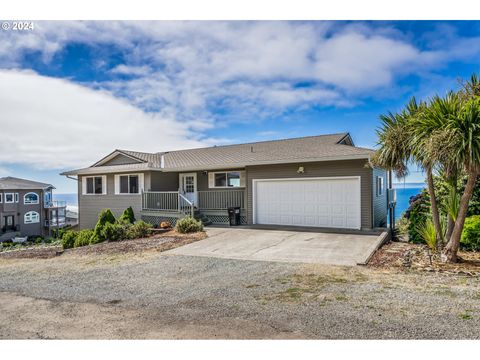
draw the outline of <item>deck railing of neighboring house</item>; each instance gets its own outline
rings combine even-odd
[[[67,204],[66,201],[58,201],[57,200],[53,201],[45,202],[44,205],[45,208],[57,208],[66,207]]]
[[[236,190],[232,190],[201,191],[198,192],[198,207],[201,211],[202,209],[209,210],[215,210],[226,209],[230,207],[239,207],[243,209],[245,208],[244,203],[244,197],[245,191],[244,189]]]

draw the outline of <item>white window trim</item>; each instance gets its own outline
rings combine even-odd
[[[19,193],[15,193],[15,203],[19,203]]]
[[[5,193],[5,204],[8,204],[15,203],[15,194],[13,193]],[[8,195],[12,195],[12,201],[7,201],[7,197]]]
[[[245,181],[246,175],[245,170],[228,170],[224,171],[220,171],[210,172],[208,174],[209,178],[208,184],[209,182],[209,188],[216,189],[234,189],[245,188]],[[215,186],[215,175],[218,174],[227,174],[227,183],[228,181],[228,173],[239,173],[240,175],[240,186]]]
[[[40,198],[38,194],[34,192],[29,192],[24,195],[24,204],[26,205],[30,205],[39,204],[39,198]],[[27,195],[31,195],[32,194],[36,195],[37,199],[37,200],[33,202],[26,199]]]
[[[38,212],[34,211],[30,211],[24,214],[24,224],[28,224],[39,223],[40,221],[40,215]],[[29,215],[30,220],[27,220],[27,215]],[[35,216],[35,219],[32,219],[32,216]]]
[[[382,196],[383,196],[384,192],[385,192],[384,185],[384,178],[381,176],[377,176],[376,183],[376,193],[377,197]]]
[[[140,195],[144,190],[144,174],[142,173],[132,173],[128,174],[116,174],[114,179],[115,187],[115,195],[127,196],[134,195],[132,196]],[[138,183],[139,181],[138,188],[138,193],[120,193],[120,177],[122,176],[138,176]]]
[[[106,175],[95,175],[91,176],[83,176],[82,179],[82,195],[89,196],[99,196],[106,195],[107,193],[107,179]],[[96,177],[101,177],[102,179],[102,192],[101,194],[91,193],[87,193],[87,179],[90,178],[94,178]]]

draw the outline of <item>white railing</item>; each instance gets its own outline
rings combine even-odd
[[[157,210],[166,211],[172,211],[176,212],[179,211],[179,191],[154,192],[150,191],[148,192],[143,192],[142,197],[142,209],[146,210],[159,211]]]
[[[239,190],[225,190],[203,191],[198,191],[198,206],[200,210],[205,209],[213,210],[218,209],[226,209],[230,207],[239,207],[243,209],[245,208],[244,203],[245,193],[243,188]]]
[[[53,201],[45,202],[44,207],[47,208],[57,208],[66,207],[67,203],[66,201],[55,201],[57,200]]]
[[[178,194],[178,210],[186,215],[188,215],[192,217],[194,217],[194,207],[193,203],[186,198],[186,197],[179,193]]]

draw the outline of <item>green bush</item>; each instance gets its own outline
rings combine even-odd
[[[180,233],[189,233],[198,232],[203,230],[203,225],[201,221],[198,221],[193,218],[194,217],[188,216],[177,221],[176,226],[176,231]]]
[[[408,229],[409,241],[415,243],[425,243],[422,236],[418,233],[418,229],[424,224],[430,216],[430,202],[428,192],[424,189],[421,193],[415,196],[411,197],[409,202],[410,204],[409,208],[406,211],[404,216],[408,219]]]
[[[147,237],[150,233],[152,228],[152,225],[147,223],[142,220],[139,220],[132,225],[128,227],[126,233],[126,237],[129,239],[143,238]]]
[[[127,225],[123,223],[117,223],[113,224],[109,223],[106,223],[102,231],[102,238],[104,238],[107,240],[112,241],[116,241],[120,240],[125,239],[129,225]]]
[[[73,248],[77,237],[78,232],[77,231],[69,230],[64,233],[62,237],[62,245],[64,249]]]
[[[132,207],[127,207],[129,208],[125,209],[123,213],[119,219],[120,222],[128,223],[130,224],[134,224],[136,220],[134,214]]]
[[[462,233],[461,240],[460,244],[463,249],[470,250],[476,250],[474,251],[480,250],[480,215],[476,215],[466,218],[464,227]]]
[[[418,226],[416,230],[418,234],[422,237],[423,241],[427,244],[430,249],[435,250],[436,250],[437,246],[436,232],[435,227],[433,221],[429,218],[428,218],[425,223],[422,224]]]
[[[102,233],[103,227],[104,229],[105,224],[109,223],[112,224],[116,223],[116,220],[114,215],[110,209],[103,209],[100,213],[98,217],[98,220],[94,230],[95,236],[96,237],[95,242],[100,242],[104,240],[107,240],[103,237]]]
[[[94,243],[98,241],[93,230],[87,230],[83,230],[79,231],[74,242],[74,247],[79,247],[89,245]]]

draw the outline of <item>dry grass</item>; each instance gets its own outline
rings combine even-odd
[[[37,247],[22,250],[12,251],[8,251],[0,253],[0,258],[5,259],[43,259],[55,257],[61,255],[85,256],[100,255],[105,255],[112,256],[135,253],[141,253],[147,251],[154,251],[161,252],[169,250],[197,241],[207,238],[206,232],[201,232],[189,234],[183,234],[177,233],[174,229],[165,233],[153,235],[146,238],[101,243],[87,246],[64,250],[61,246],[49,247]]]

